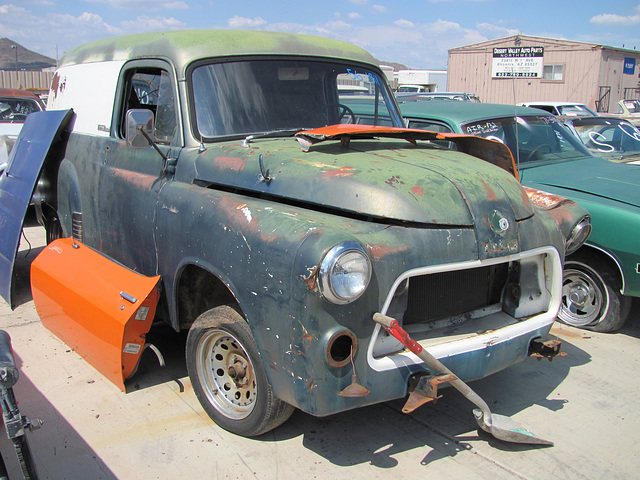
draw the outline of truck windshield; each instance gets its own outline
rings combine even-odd
[[[518,164],[542,160],[553,162],[578,158],[592,155],[581,143],[575,135],[554,116],[528,116],[524,117],[515,117],[495,118],[463,124],[461,132],[503,142],[509,147]]]
[[[195,108],[197,132],[202,139],[212,139],[216,137],[241,136],[275,131],[316,128],[341,123],[355,123],[353,111],[344,103],[345,97],[355,94],[356,88],[358,98],[369,97],[378,105],[380,124],[402,127],[402,120],[385,81],[378,72],[360,66],[309,60],[287,61],[271,59],[204,64],[193,69],[191,76],[192,96]]]

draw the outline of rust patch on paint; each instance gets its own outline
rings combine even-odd
[[[317,281],[318,273],[318,268],[319,267],[315,266],[312,268],[308,268],[309,273],[309,277],[303,277],[304,280],[309,291],[317,291],[318,287]]]
[[[377,259],[383,258],[387,256],[400,253],[410,250],[408,245],[397,246],[383,245],[374,245],[368,244],[367,249],[368,253],[373,257]]]
[[[129,183],[143,190],[151,190],[151,189],[158,178],[152,176],[131,171],[122,169],[112,169],[113,173],[116,177],[124,179]]]
[[[246,158],[229,156],[219,156],[214,159],[214,164],[221,169],[228,170],[233,170],[240,171],[244,169],[246,164]]]
[[[335,170],[324,171],[323,176],[325,177],[340,177],[353,175],[355,173],[353,167],[340,167]]]
[[[490,201],[497,201],[497,196],[495,192],[485,181],[481,179],[481,182],[483,185],[487,194],[487,199]]]

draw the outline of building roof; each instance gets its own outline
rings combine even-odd
[[[562,39],[557,39],[545,37],[532,36],[521,34],[495,39],[450,49],[448,53],[462,53],[467,50],[503,45],[511,41],[516,47],[523,41],[530,43],[535,42],[547,47],[554,47],[561,48],[565,47],[573,49],[603,49],[619,51],[640,57],[640,51],[632,49],[628,49],[619,47],[609,46],[602,44]]]

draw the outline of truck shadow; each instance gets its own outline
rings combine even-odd
[[[32,300],[30,281],[30,267],[33,260],[44,248],[43,242],[32,243],[35,239],[33,233],[35,229],[42,229],[40,233],[44,236],[44,229],[38,225],[33,209],[31,208],[27,212],[20,238],[20,242],[18,252],[15,259],[13,277],[13,289],[12,287],[14,308],[16,308]],[[29,234],[25,233],[25,229],[29,229]]]
[[[494,448],[507,451],[527,451],[546,447],[500,442],[479,429],[472,414],[473,405],[454,389],[449,387],[439,390],[443,398],[437,402],[426,405],[409,414],[402,413],[403,399],[353,410],[326,417],[317,417],[298,411],[283,425],[251,441],[278,442],[302,436],[303,446],[335,465],[346,466],[369,464],[382,468],[393,468],[398,462],[395,456],[418,448],[426,452],[421,461],[422,466],[444,458],[453,458],[460,452],[468,450],[477,442],[487,442]],[[552,362],[530,358],[482,380],[470,382],[470,386],[488,403],[493,413],[508,416],[513,416],[536,404],[550,412],[549,423],[553,421],[552,413],[563,409],[569,400],[552,396],[552,392],[566,379],[571,369],[591,362],[590,354],[576,346],[571,340],[590,336],[590,332],[572,328],[559,330],[551,331],[560,336],[566,356],[555,358]],[[142,389],[168,382],[176,382],[182,387],[181,380],[187,376],[184,358],[185,333],[177,334],[168,326],[153,327],[147,337],[148,341],[155,344],[163,354],[167,366],[161,368],[154,354],[148,351],[144,353],[138,371],[127,384],[127,391]],[[532,428],[533,432],[545,438],[544,433]]]
[[[22,415],[32,419],[39,419],[43,421],[42,427],[32,432],[26,431],[27,438],[38,475],[41,480],[66,478],[73,479],[117,480],[117,478],[101,459],[30,380],[27,374],[21,369],[22,359],[14,352],[15,361],[20,371],[20,377],[13,389]],[[8,470],[9,478],[22,478],[22,471],[12,443],[3,432],[0,436],[0,449]]]
[[[382,468],[392,468],[397,464],[396,455],[416,449],[422,449],[427,452],[421,462],[423,466],[443,458],[453,458],[460,452],[468,450],[478,441],[488,441],[491,446],[505,451],[525,451],[546,448],[541,446],[506,443],[498,440],[479,429],[472,414],[473,405],[454,389],[449,387],[438,392],[444,397],[435,403],[428,404],[409,414],[402,414],[404,399],[354,410],[323,418],[319,418],[297,411],[286,424],[260,438],[263,441],[277,441],[303,435],[303,446],[334,464],[340,466],[352,466],[365,463]],[[568,356],[554,359],[552,363],[530,359],[510,367],[487,378],[470,383],[471,387],[488,403],[493,413],[508,416],[512,416],[534,405],[538,405],[552,412],[561,411],[569,400],[550,396],[570,372],[571,368],[588,363],[592,357],[587,353],[563,338],[563,349]],[[533,432],[543,437],[543,433],[531,428]],[[554,417],[550,414],[549,423]]]
[[[181,379],[188,375],[185,360],[185,350],[187,331],[178,333],[168,325],[158,325],[152,327],[146,337],[146,343],[154,345],[161,354],[165,366],[161,366],[159,357],[149,348],[145,349],[140,359],[137,371],[124,383],[127,392],[144,389],[165,383],[176,382],[181,393],[185,390]]]

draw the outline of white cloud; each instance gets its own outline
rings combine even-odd
[[[348,23],[341,20],[337,20],[337,21],[330,22],[326,24],[326,28],[330,30],[339,31],[346,31],[351,29],[352,25]]]
[[[511,29],[500,26],[487,23],[480,23],[475,26],[479,33],[489,38],[499,38],[512,36],[521,33],[523,33],[516,29]],[[557,36],[552,38],[558,38]]]
[[[357,5],[363,5],[367,4],[368,0],[349,0],[350,3]]]
[[[138,10],[147,11],[155,11],[171,9],[185,10],[189,8],[188,4],[180,0],[83,0],[88,3],[108,5],[109,6],[116,9]]]
[[[254,28],[263,26],[267,24],[266,20],[260,17],[254,17],[253,19],[244,17],[241,17],[237,15],[228,20],[228,26],[231,28]]]
[[[636,25],[640,24],[640,14],[633,15],[627,16],[623,16],[615,14],[600,14],[595,16],[590,19],[590,23],[598,25],[609,26],[629,26]]]
[[[590,23],[603,26],[630,26],[640,24],[640,4],[635,7],[635,14],[625,16],[616,14],[605,13],[594,16],[590,19]]]
[[[360,19],[361,17],[362,16],[358,13],[356,12],[352,12],[348,14],[348,18],[353,19]]]
[[[414,28],[415,26],[416,25],[412,22],[408,20],[403,19],[399,19],[394,22],[395,25],[399,27],[408,28]]]
[[[384,13],[387,11],[387,7],[377,4],[372,6],[373,11],[377,13]]]
[[[186,24],[185,23],[174,18],[141,16],[139,16],[134,20],[122,22],[121,26],[126,31],[134,30],[138,32],[161,30],[170,30],[174,29],[185,28]]]
[[[105,22],[100,15],[85,12],[77,16],[56,13],[44,15],[35,15],[30,11],[14,5],[2,5],[0,9],[0,31],[2,35],[15,41],[29,49],[53,58],[72,48],[90,41],[125,32],[117,26]]]

